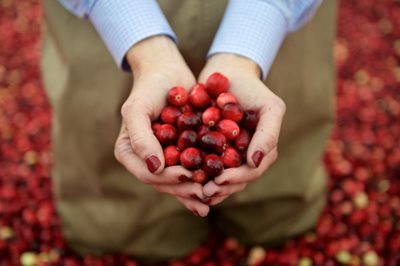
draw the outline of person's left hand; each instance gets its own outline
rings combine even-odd
[[[235,168],[225,169],[222,174],[206,184],[203,189],[203,192],[206,197],[211,197],[210,205],[215,205],[221,202],[230,195],[244,190],[248,183],[260,177],[277,158],[277,148],[282,120],[286,109],[285,103],[267,87],[260,79],[260,71],[256,63],[246,58],[233,54],[224,53],[214,55],[208,60],[206,65],[199,77],[199,82],[205,83],[208,76],[215,72],[219,72],[228,77],[230,84],[229,91],[235,95],[240,105],[246,110],[251,110],[258,111],[259,115],[259,122],[248,148],[246,156],[247,163]]]

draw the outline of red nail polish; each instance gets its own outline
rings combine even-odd
[[[216,192],[209,197],[217,197],[220,193],[221,192]]]
[[[196,210],[192,210],[193,214],[199,217],[200,216],[198,212]]]
[[[180,175],[178,178],[178,179],[180,182],[184,182],[189,181],[189,178],[188,177],[184,175]]]
[[[231,183],[228,181],[225,181],[219,185],[227,185]]]
[[[155,156],[154,155],[150,156],[147,160],[146,158],[146,163],[149,171],[152,173],[153,173],[160,167],[161,163],[160,160]]]
[[[192,199],[196,200],[200,200],[200,199],[196,194],[192,194],[190,195]]]
[[[264,156],[264,153],[260,151],[256,151],[252,156],[252,159],[256,167],[258,167],[260,164]]]
[[[212,198],[210,198],[204,201],[203,202],[208,205],[210,205],[212,201]]]

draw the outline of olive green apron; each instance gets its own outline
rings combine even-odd
[[[300,30],[288,36],[282,46],[265,83],[286,102],[287,108],[280,139],[278,160],[262,177],[248,186],[246,190],[229,198],[212,210],[212,220],[196,217],[172,197],[158,193],[149,186],[143,184],[130,174],[114,159],[113,150],[121,122],[120,109],[132,86],[132,77],[118,69],[96,32],[88,21],[76,18],[54,0],[44,0],[45,21],[42,60],[43,79],[53,111],[53,132],[52,141],[54,161],[53,180],[55,199],[65,237],[72,248],[81,253],[123,252],[147,259],[159,260],[183,256],[207,238],[212,227],[216,226],[225,233],[233,236],[247,244],[273,244],[313,227],[324,203],[326,175],[321,165],[321,157],[332,126],[335,79],[332,53],[335,28],[336,0],[324,1],[313,20]],[[226,0],[166,0],[159,3],[179,39],[179,48],[196,76],[204,65],[207,52],[225,9]]]

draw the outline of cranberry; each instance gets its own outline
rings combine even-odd
[[[221,93],[216,100],[216,102],[217,106],[221,109],[223,109],[224,105],[230,103],[237,103],[237,101],[236,97],[232,94],[228,92],[223,92],[225,93]]]
[[[175,123],[177,119],[182,113],[177,107],[172,106],[168,106],[164,108],[161,113],[161,119],[163,123],[171,124],[175,124]]]
[[[239,134],[235,140],[234,145],[236,148],[238,150],[242,152],[246,150],[250,142],[250,135],[247,130],[242,128],[239,133]]]
[[[215,153],[220,154],[222,154],[226,147],[226,142],[227,144],[226,138],[224,135],[218,132],[213,131],[209,131],[202,136],[200,140],[200,144],[204,150]]]
[[[226,119],[223,119],[218,123],[217,128],[218,132],[222,133],[228,140],[232,140],[236,138],[239,135],[240,131],[239,127],[234,121]]]
[[[229,168],[232,167],[236,167],[240,166],[242,162],[242,158],[239,152],[235,149],[231,147],[227,147],[222,156],[223,163],[225,167]]]
[[[206,125],[201,125],[199,129],[197,130],[197,134],[198,142],[200,142],[201,137],[206,133],[210,131],[209,127],[205,126]]]
[[[228,103],[223,106],[222,113],[224,119],[228,119],[238,123],[240,122],[243,116],[243,110],[241,106],[239,104],[235,103]]]
[[[206,90],[204,84],[198,83],[200,84],[196,84],[192,89],[189,95],[189,101],[192,106],[196,108],[203,109],[208,107],[211,103],[211,99]]]
[[[156,134],[157,130],[160,128],[161,124],[160,122],[153,122],[151,126],[152,128],[153,133]]]
[[[159,141],[162,145],[167,145],[171,144],[176,140],[177,134],[176,130],[172,125],[168,124],[164,124],[160,126],[156,133],[156,136]]]
[[[202,155],[201,157],[201,153],[198,149],[191,147],[190,147],[181,152],[180,159],[182,166],[189,170],[195,170],[200,168],[203,162]]]
[[[199,169],[194,171],[191,179],[192,181],[198,183],[203,184],[207,183],[208,179],[208,177],[206,173],[201,169]]]
[[[227,78],[223,75],[220,73],[216,72],[216,73],[211,74],[208,78],[206,82],[206,88],[208,93],[211,97],[215,98],[222,93],[227,91],[229,87],[229,82]]]
[[[206,156],[204,160],[203,170],[210,176],[214,177],[219,175],[222,173],[224,164],[223,163],[222,158],[215,154],[210,154]]]
[[[221,117],[221,113],[219,109],[215,107],[209,107],[203,112],[202,116],[202,120],[203,124],[209,127],[213,127],[214,126],[219,122]]]
[[[186,90],[182,87],[176,86],[169,90],[167,97],[168,103],[172,105],[177,107],[184,106],[188,101],[188,96]]]
[[[177,165],[179,162],[180,153],[177,147],[172,145],[169,146],[164,149],[164,151],[165,165],[168,166]]]
[[[243,124],[246,129],[251,130],[255,130],[259,120],[259,117],[258,112],[251,110],[247,110],[249,111],[245,111],[243,120]]]
[[[182,114],[177,118],[177,126],[179,130],[184,130],[188,129],[195,130],[201,125],[201,121],[199,117],[196,114],[187,112]]]
[[[177,143],[178,148],[182,151],[189,147],[194,147],[196,143],[197,137],[197,135],[195,131],[191,130],[186,130],[182,132],[178,138],[178,145]]]

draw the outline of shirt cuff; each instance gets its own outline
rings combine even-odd
[[[288,24],[283,14],[275,7],[264,1],[254,1],[230,0],[226,9],[223,19],[209,51],[208,56],[218,53],[234,53],[248,58],[256,62],[261,70],[263,79],[265,79],[270,68],[282,42],[288,31]]]
[[[176,36],[170,26],[157,2],[154,0],[137,1],[115,0],[97,0],[95,4],[90,9],[89,18],[107,47],[118,66],[125,70],[129,70],[129,66],[125,60],[125,56],[128,50],[136,43],[148,37],[156,35],[166,35],[176,42]]]

